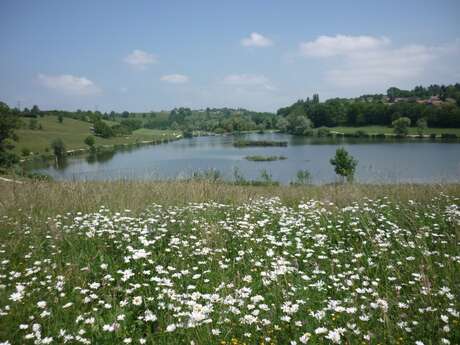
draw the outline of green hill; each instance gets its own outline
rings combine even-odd
[[[46,116],[36,118],[37,122],[37,126],[43,129],[28,129],[30,118],[23,117],[24,127],[16,131],[18,137],[18,141],[14,142],[15,148],[15,152],[21,153],[23,149],[27,149],[34,153],[43,153],[50,149],[50,144],[53,139],[60,138],[64,141],[67,150],[83,149],[87,147],[84,143],[84,139],[88,136],[93,134],[91,130],[92,124],[90,123],[65,117],[62,123],[59,122],[57,116]],[[180,133],[168,130],[155,130],[143,128],[135,131],[130,135],[120,137],[104,138],[96,137],[96,145],[106,145],[127,144],[139,142],[156,140],[161,138],[166,139],[171,139]]]

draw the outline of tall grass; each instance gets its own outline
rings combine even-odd
[[[12,344],[233,344],[439,344],[457,344],[460,338],[460,207],[460,185],[356,185],[243,187],[201,180],[181,182],[27,182],[20,184],[0,181],[0,341]]]

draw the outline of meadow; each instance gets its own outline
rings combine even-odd
[[[85,138],[93,134],[90,129],[92,125],[91,123],[64,117],[62,124],[58,121],[58,117],[46,115],[42,117],[37,117],[37,125],[41,125],[43,129],[36,129],[22,128],[16,131],[18,137],[18,141],[14,143],[15,147],[14,151],[20,155],[25,148],[34,153],[40,154],[45,152],[52,153],[50,146],[53,139],[62,138],[67,150],[74,150],[87,149],[88,147],[84,142]],[[95,136],[95,145],[110,146],[119,145],[134,144],[138,142],[168,139],[174,138],[180,133],[168,130],[158,130],[142,128],[132,132],[130,135],[106,138]],[[23,118],[24,123],[27,125],[30,119]],[[115,122],[106,121],[110,126]]]
[[[354,185],[243,187],[205,181],[177,182],[36,182],[10,183],[0,182],[0,343],[13,344],[292,344],[458,344],[460,340],[460,207],[460,185]]]

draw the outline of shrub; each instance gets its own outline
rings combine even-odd
[[[114,137],[114,133],[111,127],[101,120],[99,120],[94,123],[94,132],[95,134],[104,138]]]
[[[269,184],[273,182],[272,175],[265,169],[261,171],[260,178],[262,182]]]
[[[31,152],[30,149],[25,147],[25,149],[24,147],[21,151],[21,154],[24,156],[29,156]]]
[[[188,130],[184,130],[182,133],[183,137],[186,138],[191,138],[193,137],[193,133],[192,130],[186,129]]]
[[[357,130],[354,134],[354,136],[358,138],[365,137],[369,137],[370,135],[366,132],[363,130]]]
[[[308,170],[304,169],[306,170],[299,170],[296,175],[296,178],[294,182],[291,182],[291,185],[307,185],[311,183],[311,174]]]
[[[442,133],[441,136],[442,139],[456,139],[457,137],[458,136],[454,133]]]
[[[410,119],[406,117],[400,117],[392,122],[392,125],[394,129],[394,133],[398,136],[403,137],[407,136],[409,131],[409,127],[411,123]]]
[[[84,143],[90,147],[91,148],[93,148],[95,144],[95,140],[94,136],[90,135],[91,136],[86,137],[84,141]]]
[[[320,137],[324,137],[329,135],[330,134],[330,130],[329,129],[324,127],[320,127],[317,131],[317,136]]]
[[[416,124],[417,126],[417,132],[419,136],[423,136],[424,132],[427,128],[427,120],[425,118],[421,118],[419,119],[418,119]]]
[[[348,182],[351,182],[353,180],[355,171],[358,161],[353,157],[343,148],[338,148],[334,157],[329,161],[335,168],[335,173],[347,179]]]
[[[200,171],[192,173],[192,179],[195,180],[203,180],[215,182],[220,181],[222,177],[220,171],[216,169],[209,169],[207,170]]]

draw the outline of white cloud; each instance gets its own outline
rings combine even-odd
[[[404,47],[397,49],[391,49],[380,51],[371,51],[364,53],[355,55],[349,58],[344,66],[329,70],[326,74],[326,79],[335,84],[344,86],[351,85],[393,84],[411,79],[415,79],[424,73],[426,67],[436,59],[436,52],[430,47],[413,45]]]
[[[350,36],[338,35],[334,37],[322,36],[313,41],[300,44],[300,52],[303,56],[311,58],[322,58],[323,62],[327,64],[328,68],[325,73],[325,80],[330,83],[342,87],[380,88],[395,85],[414,85],[425,81],[430,82],[434,81],[438,82],[442,75],[453,75],[459,71],[458,65],[453,63],[455,57],[460,58],[460,44],[458,40],[452,43],[441,46],[432,46],[411,44],[399,47],[394,47],[389,39],[369,36]],[[447,58],[450,62],[443,66],[440,61]],[[334,59],[329,61],[325,58],[342,57],[338,60]]]
[[[163,81],[175,84],[181,84],[186,83],[189,81],[189,77],[185,75],[179,74],[171,74],[169,75],[165,75],[160,78]]]
[[[382,48],[390,44],[390,40],[385,37],[377,38],[379,37],[365,36],[355,36],[337,35],[335,36],[320,36],[314,41],[300,43],[300,51],[302,55],[312,57],[328,57],[342,55],[347,55],[361,52],[369,50],[373,50]]]
[[[226,76],[223,80],[224,84],[230,85],[243,86],[251,86],[262,87],[268,90],[273,90],[275,89],[268,78],[264,75],[244,74],[232,74]]]
[[[265,47],[273,45],[273,41],[266,37],[256,32],[252,32],[249,37],[241,39],[241,43],[242,45],[248,47]]]
[[[152,64],[157,62],[157,59],[155,55],[146,52],[138,49],[134,49],[132,53],[125,57],[124,62],[125,62],[131,65],[140,69],[144,69],[148,66],[146,65]]]
[[[50,89],[56,90],[62,93],[70,95],[87,95],[96,94],[100,92],[100,88],[96,86],[93,82],[85,77],[79,77],[67,74],[59,75],[52,75],[38,74],[37,78],[40,84]]]

